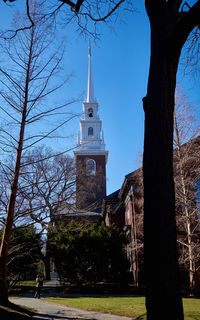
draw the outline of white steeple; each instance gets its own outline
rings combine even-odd
[[[102,122],[99,117],[98,112],[98,102],[94,99],[93,84],[92,80],[91,63],[91,46],[89,42],[89,52],[88,77],[87,92],[87,96],[86,101],[83,102],[83,113],[80,122],[80,132],[78,132],[77,141],[77,148],[74,152],[75,157],[80,154],[85,155],[105,155],[107,161],[108,151],[105,150],[104,136],[102,132]]]
[[[88,58],[89,56],[88,72],[88,76],[87,91],[87,95],[86,102],[91,103],[95,102],[94,96],[93,83],[92,78],[91,61],[91,44],[89,40],[89,51]]]

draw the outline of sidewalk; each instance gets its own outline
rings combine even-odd
[[[17,299],[9,300],[17,305],[26,306],[35,310],[35,315],[34,313],[33,319],[38,320],[73,320],[77,319],[84,320],[131,320],[131,318],[123,316],[119,316],[106,313],[102,313],[93,311],[88,311],[70,307],[67,307],[59,304],[53,303],[48,302],[42,299],[43,297],[52,296],[56,296],[55,291],[57,283],[55,279],[54,279],[49,282],[45,283],[44,287],[42,292],[41,299],[37,299],[33,298],[33,294],[30,293],[18,296]],[[44,289],[48,287],[47,291]]]
[[[130,320],[132,319],[127,317],[121,316],[113,315],[105,313],[101,313],[93,311],[88,311],[74,308],[70,307],[66,307],[58,304],[52,303],[47,302],[41,299],[36,299],[28,297],[23,297],[25,298],[14,299],[10,301],[18,305],[25,306],[32,308],[37,311],[33,317],[33,319],[38,320],[73,320],[77,319],[86,320]]]

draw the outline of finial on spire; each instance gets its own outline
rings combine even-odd
[[[91,56],[91,43],[89,39],[89,54],[87,55]]]
[[[87,95],[86,102],[91,103],[95,102],[94,96],[93,85],[92,77],[91,62],[91,44],[89,40],[89,52],[88,57],[89,55],[88,73],[88,80],[87,91]]]

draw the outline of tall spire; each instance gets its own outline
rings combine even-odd
[[[89,40],[89,52],[88,57],[89,55],[88,73],[88,78],[87,91],[87,95],[86,102],[91,103],[95,102],[94,98],[93,83],[92,78],[91,61],[91,44]]]

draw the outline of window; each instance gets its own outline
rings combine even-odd
[[[88,110],[88,117],[93,117],[93,110],[94,109],[90,108]]]
[[[93,136],[93,129],[94,128],[90,127],[88,129],[88,136]]]
[[[130,218],[130,213],[129,208],[127,212],[126,213],[128,221]]]
[[[95,175],[96,173],[96,164],[95,160],[91,159],[89,159],[88,161],[87,159],[86,166],[86,174],[89,175]]]

